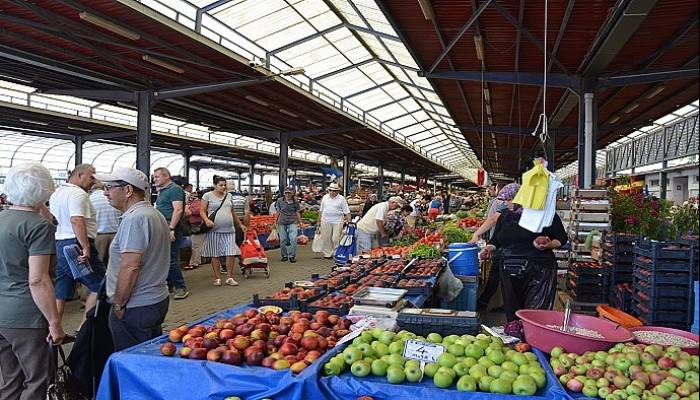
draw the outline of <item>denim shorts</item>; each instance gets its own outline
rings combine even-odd
[[[66,300],[72,298],[74,293],[75,282],[69,266],[62,249],[67,246],[77,244],[77,239],[73,238],[74,239],[56,240],[56,257],[57,255],[55,290],[56,298],[60,300]],[[94,272],[78,279],[78,281],[89,289],[92,293],[97,293],[103,280],[105,273],[105,268],[102,262],[92,239],[90,239],[90,264]]]

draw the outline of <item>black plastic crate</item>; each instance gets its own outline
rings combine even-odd
[[[638,291],[633,294],[634,301],[645,306],[646,307],[651,310],[666,310],[673,311],[686,309],[690,306],[691,302],[686,298],[651,297],[641,291]]]
[[[689,286],[685,285],[666,285],[654,286],[645,281],[636,279],[634,283],[634,290],[643,292],[650,297],[657,297],[661,296],[668,297],[679,297],[686,298],[691,295],[691,290]]]
[[[605,242],[609,242],[614,245],[627,244],[632,244],[639,241],[639,235],[618,233],[605,233],[603,239]]]
[[[607,251],[603,251],[603,259],[612,263],[613,264],[629,264],[631,265],[634,259],[634,253],[630,252],[626,252],[614,253]]]
[[[692,281],[692,274],[688,273],[678,273],[656,272],[638,266],[635,270],[634,275],[635,278],[648,283],[652,286],[661,285],[689,285]]]
[[[399,286],[398,281],[395,286],[395,288],[400,289],[407,290],[406,295],[412,296],[417,295],[424,295],[428,296],[432,293],[433,287],[432,283],[424,286],[416,287],[407,287]]]
[[[634,260],[633,265],[652,271],[667,272],[678,272],[689,273],[691,272],[690,259],[682,260],[675,260],[677,259],[670,260],[652,259],[644,256],[636,255]]]
[[[327,311],[332,314],[343,316],[348,314],[350,309],[353,305],[351,301],[351,303],[343,304],[338,308],[332,307],[323,307],[311,305],[313,303],[309,303],[306,307],[306,311],[311,313],[315,313],[317,311],[322,310]],[[332,293],[327,295],[332,295]]]
[[[592,303],[607,304],[607,292],[597,293],[576,293],[576,291],[570,290],[570,295],[572,299],[579,302]]]
[[[433,331],[442,335],[462,335],[466,334],[475,335],[480,331],[479,313],[468,311],[459,311],[440,309],[405,309],[398,314],[397,321],[400,329],[409,331],[421,336],[426,336]],[[430,313],[428,315],[421,313],[421,311]]]
[[[253,304],[257,307],[268,305],[278,306],[285,310],[295,310],[306,311],[307,304],[324,296],[327,292],[327,288],[324,286],[316,288],[320,290],[317,295],[304,299],[298,299],[294,294],[287,300],[261,297],[256,293],[253,297]],[[290,282],[285,284],[285,287],[292,287],[293,284]]]
[[[601,285],[599,286],[607,285],[609,281],[609,274],[600,274],[596,275],[590,274],[578,275],[573,271],[568,271],[568,278],[575,281],[577,286],[580,285]]]
[[[589,275],[604,275],[608,274],[610,270],[600,263],[596,266],[592,266],[586,262],[576,261],[572,261],[570,264],[569,270],[575,272],[578,276]]]
[[[638,317],[648,324],[655,324],[674,323],[682,325],[689,326],[691,321],[689,321],[689,313],[685,310],[679,311],[657,310],[652,310],[646,307],[646,306],[635,301],[633,308],[637,314]]]
[[[690,248],[681,248],[676,242],[661,242],[642,240],[635,246],[634,250],[635,254],[647,257],[653,259],[660,259],[673,260],[675,259],[688,260],[690,255]],[[667,248],[670,246],[676,246],[673,248]]]

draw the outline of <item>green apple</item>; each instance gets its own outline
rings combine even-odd
[[[482,377],[478,380],[479,382],[479,388],[481,391],[488,392],[490,391],[490,385],[496,378],[487,375]]]
[[[364,342],[368,343],[368,344],[372,342],[374,339],[374,338],[371,332],[367,331],[363,331],[360,336],[360,337],[364,339]],[[393,332],[392,333],[393,335]]]
[[[472,377],[468,375],[465,375],[460,377],[456,384],[456,389],[459,391],[473,392],[477,390],[477,381]]]
[[[355,362],[360,360],[364,357],[362,353],[358,348],[354,347],[347,347],[343,352],[343,356],[344,360],[347,365],[351,365]]]
[[[534,379],[528,375],[520,375],[513,381],[512,386],[512,394],[519,395],[530,396],[534,395],[537,390],[537,385]]]
[[[369,330],[375,340],[378,340],[380,336],[384,331],[383,329],[376,327]]]
[[[481,356],[483,357],[479,358],[478,363],[486,368],[488,368],[491,366],[496,365],[485,356]]]
[[[404,370],[401,365],[391,365],[387,368],[387,372],[386,374],[388,383],[397,384],[403,383],[406,378]]]
[[[502,363],[501,366],[504,370],[507,370],[515,372],[519,372],[519,366],[513,362],[511,361],[506,361]]]
[[[464,354],[468,357],[469,357],[476,359],[480,359],[483,355],[484,357],[484,351],[481,347],[474,343],[470,343],[472,344],[467,345],[465,349]]]
[[[371,343],[364,338],[365,337],[359,336],[355,338],[354,338],[352,342],[350,347],[355,347],[362,343]]]
[[[457,344],[451,344],[447,346],[447,351],[455,356],[459,357],[464,355],[464,346]]]
[[[390,354],[388,358],[388,364],[391,365],[398,365],[402,367],[404,366],[405,360],[403,356],[399,354]]]
[[[396,341],[389,344],[388,350],[390,354],[399,354],[403,352],[404,348],[404,342],[402,341]]]
[[[456,340],[460,338],[459,337],[458,335],[451,335],[444,337],[442,340],[442,344],[446,346],[448,346],[455,343]]]
[[[418,368],[420,368],[420,361],[412,359],[405,360],[404,367],[412,366]]]
[[[363,355],[363,357],[366,357],[374,355],[374,352],[370,344],[366,343],[362,343],[357,346],[357,348]]]
[[[563,348],[557,346],[557,347],[552,348],[552,349],[550,352],[550,356],[553,358],[558,358],[561,354],[565,353],[564,352]],[[607,357],[607,354],[606,355]]]
[[[383,360],[379,359],[374,361],[373,361],[371,365],[371,371],[373,375],[378,376],[384,376],[386,375],[389,364]]]
[[[465,364],[466,363],[460,362],[459,362],[452,367],[456,374],[461,377],[461,376],[468,375],[469,369],[470,367]]]
[[[454,378],[453,376],[448,373],[439,370],[434,376],[433,378],[433,382],[437,387],[442,388],[447,388],[451,386],[453,382]]]
[[[376,341],[372,343],[372,347],[374,351],[375,354],[380,357],[384,355],[390,354],[389,350],[389,346],[381,342],[377,341]]]
[[[517,353],[512,356],[510,361],[514,363],[519,366],[524,365],[529,363],[528,359],[526,358],[524,354],[520,353]]]
[[[587,397],[597,397],[598,392],[598,388],[594,386],[587,386],[585,384],[582,390],[583,395]]]
[[[477,360],[476,360],[473,358],[469,357],[465,357],[462,363],[466,364],[469,367],[471,367],[478,364]]]
[[[419,366],[417,367],[413,365],[408,365],[404,367],[404,373],[407,381],[410,382],[417,382],[421,379],[423,374],[421,371]]]
[[[546,386],[546,374],[543,372],[531,372],[533,371],[529,372],[529,376],[533,378],[535,380],[537,387],[541,389],[542,388]]]
[[[503,370],[503,371],[499,377],[499,379],[503,379],[511,381],[514,381],[518,376],[519,375],[515,372],[508,370]]]
[[[384,361],[388,364],[389,359],[390,355],[383,355],[385,356],[381,356],[380,359]]]
[[[370,356],[366,356],[365,358],[364,356],[362,360],[366,362],[371,365],[371,363],[377,359],[376,357]]]
[[[436,363],[427,363],[424,367],[424,372],[425,376],[432,378],[440,367],[440,365]]]
[[[442,337],[440,334],[432,332],[427,335],[427,340],[432,343],[442,343],[443,338]]]
[[[394,340],[396,335],[394,332],[390,331],[383,331],[379,338],[379,341],[387,345],[390,345]]]
[[[457,363],[456,357],[452,354],[448,352],[444,352],[438,357],[437,361],[439,365],[451,368],[453,366]]]
[[[539,361],[537,357],[534,353],[530,352],[526,352],[524,353],[523,353],[527,360],[531,362],[534,361],[538,363],[539,365]]]
[[[486,368],[478,364],[471,367],[470,367],[469,371],[469,375],[476,379],[480,379],[481,377],[489,375]]]
[[[531,365],[529,364],[524,364],[519,366],[519,374],[522,375],[528,374],[531,368]]]
[[[499,378],[491,382],[490,387],[490,392],[500,394],[510,394],[512,391],[512,386],[511,381],[504,379]]]
[[[340,364],[335,362],[329,362],[324,365],[324,375],[329,376],[335,376],[339,375],[342,371],[342,368]]]
[[[351,365],[350,370],[353,375],[357,377],[364,377],[370,374],[371,370],[371,364],[370,364],[363,360],[360,360],[355,362]]]
[[[598,397],[602,398],[603,399],[608,398],[606,397],[610,395],[610,391],[608,387],[600,387],[602,388],[598,388]]]
[[[492,366],[487,369],[488,375],[493,377],[498,379],[503,371],[503,368],[497,365],[493,365],[495,366]]]
[[[453,380],[457,378],[457,374],[456,373],[452,368],[448,367],[440,367],[437,372],[442,372],[440,371],[447,373],[452,376]]]
[[[490,361],[497,365],[501,365],[502,363],[506,361],[505,356],[502,351],[498,350],[497,351],[493,351],[488,354],[487,357]]]

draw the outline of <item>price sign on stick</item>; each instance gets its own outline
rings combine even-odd
[[[338,346],[348,341],[350,341],[361,335],[361,333],[366,329],[364,328],[360,329],[358,329],[342,337],[336,344],[336,346]]]
[[[437,344],[409,339],[405,341],[403,355],[405,358],[414,359],[420,361],[421,377],[419,381],[422,381],[426,362],[431,363],[436,363],[438,358],[445,350],[444,346]]]

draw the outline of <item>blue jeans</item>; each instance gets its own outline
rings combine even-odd
[[[182,229],[176,229],[175,234],[176,240],[170,243],[170,259],[169,270],[167,278],[167,284],[170,289],[186,289],[184,278],[182,274],[180,263],[180,244],[182,240]]]
[[[75,279],[74,279],[63,251],[64,247],[78,243],[77,239],[74,238],[56,241],[56,271],[55,290],[56,298],[60,300],[66,300],[72,298],[74,294]],[[105,272],[105,267],[100,258],[94,244],[94,240],[90,239],[90,263],[94,272],[78,279],[78,281],[88,288],[92,293],[97,293],[104,278]]]
[[[298,227],[295,223],[287,225],[280,224],[278,227],[279,231],[278,233],[280,241],[281,255],[283,257],[296,257],[297,241],[298,231]],[[287,246],[290,246],[288,251]]]

